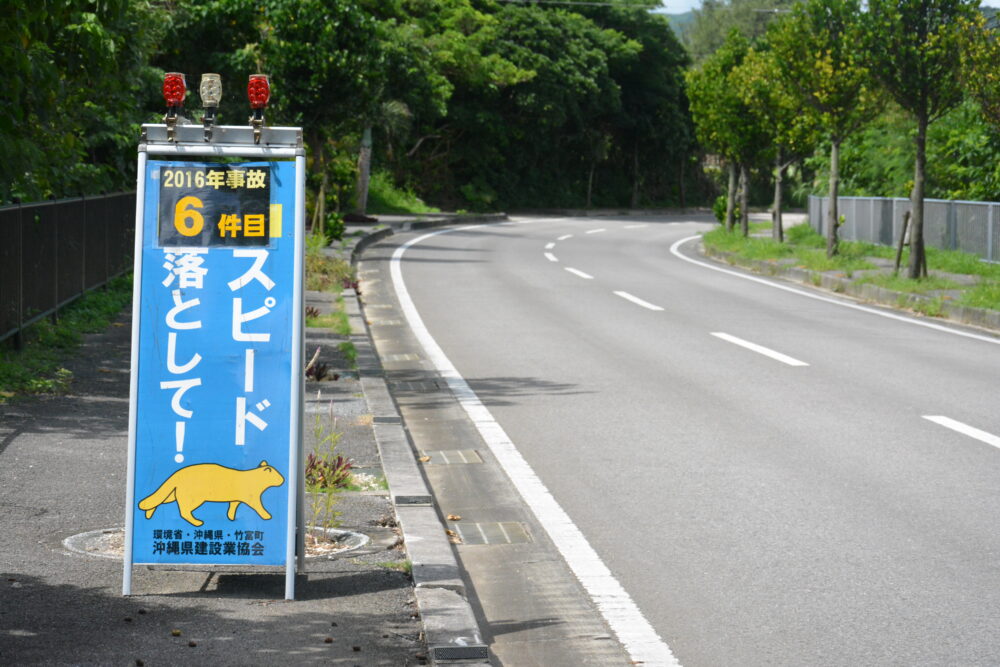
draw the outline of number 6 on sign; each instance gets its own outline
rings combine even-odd
[[[204,205],[201,199],[193,196],[185,196],[180,199],[175,206],[174,217],[174,225],[178,232],[187,237],[196,236],[202,231],[204,224],[204,219],[201,213],[194,209],[201,209]]]

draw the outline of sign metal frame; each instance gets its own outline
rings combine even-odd
[[[143,260],[145,244],[145,207],[148,156],[197,157],[224,159],[237,158],[269,160],[294,158],[295,171],[293,228],[294,232],[293,259],[291,366],[292,372],[289,393],[287,496],[287,529],[285,537],[285,599],[294,600],[296,570],[304,567],[304,481],[302,477],[303,445],[302,432],[304,379],[301,371],[304,361],[303,297],[305,190],[305,156],[301,128],[285,127],[264,127],[258,144],[254,140],[252,126],[214,126],[211,141],[206,141],[202,125],[176,125],[174,140],[169,139],[166,124],[147,124],[142,126],[142,136],[138,149],[132,325],[125,530],[123,562],[123,595],[132,595],[133,547],[136,494],[136,463],[139,362]]]

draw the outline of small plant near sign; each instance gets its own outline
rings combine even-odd
[[[310,453],[306,458],[305,478],[307,487],[311,490],[322,491],[334,490],[346,488],[350,483],[352,478],[351,469],[352,465],[350,460],[339,454],[333,455],[333,449],[323,456],[318,456],[314,453]]]
[[[310,493],[311,517],[308,539],[314,544],[326,540],[330,530],[339,526],[340,513],[335,508],[337,501],[337,493],[345,488],[351,479],[351,461],[335,451],[343,434],[337,428],[337,420],[333,413],[333,403],[330,402],[325,421],[321,415],[316,415],[313,428],[316,449],[307,456],[304,475],[306,490]]]

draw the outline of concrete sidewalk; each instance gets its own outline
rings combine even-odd
[[[120,531],[124,512],[129,381],[130,321],[127,313],[105,332],[90,336],[67,366],[75,376],[68,396],[27,398],[0,407],[0,664],[181,664],[262,665],[274,663],[400,666],[430,664],[421,615],[388,490],[340,493],[337,506],[341,527],[367,536],[367,544],[333,558],[308,558],[306,569],[297,579],[297,601],[284,602],[283,572],[134,570],[134,597],[121,597]],[[325,419],[332,406],[342,437],[336,451],[353,459],[359,470],[381,477],[382,464],[371,413],[358,375],[336,351],[341,339],[320,329],[306,332],[309,357],[318,345],[328,373],[327,381],[307,383],[305,433],[309,452],[312,419]],[[371,349],[354,297],[347,298],[358,335],[349,337],[359,352],[359,363],[370,363]],[[75,553],[63,543],[68,538],[93,531],[97,539],[78,541],[79,548],[97,550],[90,554]],[[333,306],[328,296],[313,292],[306,301],[323,311]]]

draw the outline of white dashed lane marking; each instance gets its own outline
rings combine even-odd
[[[614,294],[631,302],[644,308],[654,311],[663,311],[663,308],[645,301],[635,296],[623,291],[615,291]]]
[[[808,366],[809,364],[778,352],[771,349],[722,332],[712,332],[711,335],[723,340],[758,353],[791,366]]]
[[[594,277],[586,273],[570,267],[564,267],[566,271],[571,273],[583,279],[592,280]]]
[[[950,418],[943,416],[925,416],[923,418],[962,434],[990,445],[996,448],[1000,448],[1000,437]]]

